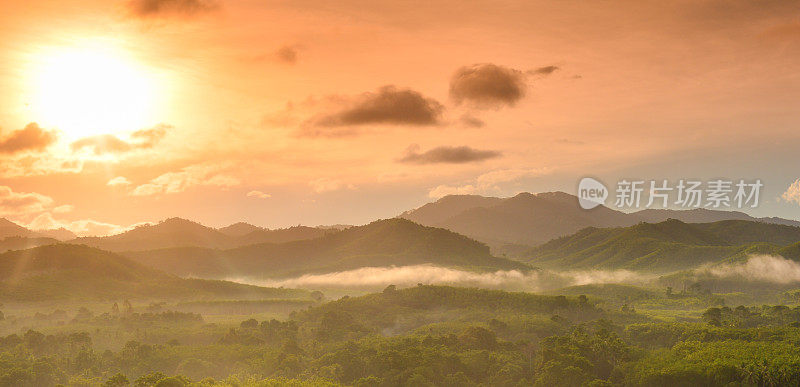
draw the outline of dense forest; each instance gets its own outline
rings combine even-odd
[[[628,286],[591,286],[563,291],[571,295],[543,295],[495,290],[423,285],[402,289],[391,286],[379,293],[297,305],[293,308],[252,315],[248,305],[232,305],[222,314],[217,314],[223,301],[204,303],[94,304],[67,311],[61,309],[27,315],[24,309],[7,312],[0,324],[8,334],[0,338],[0,385],[17,386],[74,385],[134,386],[345,385],[362,386],[489,385],[493,386],[614,385],[672,386],[677,385],[796,385],[800,380],[800,307],[778,305],[725,307],[725,302],[705,294],[662,294]],[[675,306],[688,313],[675,313],[670,321],[653,312]],[[248,309],[239,315],[250,317],[235,318],[236,307]]]

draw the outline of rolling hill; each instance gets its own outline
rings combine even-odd
[[[499,198],[470,195],[452,195],[403,213],[399,217],[411,220],[427,226],[440,227],[468,236],[489,245],[494,252],[507,252],[514,255],[552,239],[571,234],[587,227],[620,227],[634,225],[641,222],[656,223],[672,219],[680,220],[686,223],[705,223],[726,220],[743,220],[774,224],[800,226],[800,222],[778,218],[755,218],[742,212],[710,210],[702,208],[686,210],[658,209],[648,209],[632,213],[625,213],[601,206],[591,210],[585,210],[579,207],[577,197],[563,192],[549,192],[540,194],[522,193],[510,198]]]
[[[7,301],[97,300],[157,298],[162,299],[183,299],[252,298],[307,297],[306,292],[301,290],[264,288],[224,281],[184,279],[147,267],[119,255],[85,246],[64,244],[56,244],[29,249],[12,251],[0,254],[0,300]]]
[[[293,227],[284,229],[268,230],[244,223],[237,223],[218,230],[189,220],[178,218],[170,218],[155,224],[144,225],[120,234],[102,237],[84,237],[74,239],[68,242],[75,244],[83,244],[105,250],[117,252],[128,251],[139,251],[183,247],[199,247],[215,249],[226,249],[253,244],[270,242],[277,243],[314,238],[336,231],[302,226]]]
[[[231,249],[214,249],[195,247],[176,248],[124,253],[140,263],[182,276],[190,275],[211,278],[250,277],[255,278],[280,278],[312,273],[325,273],[367,267],[400,266],[404,265],[427,264],[475,270],[528,269],[527,265],[491,255],[487,246],[463,236],[444,229],[423,226],[407,220],[395,218],[377,221],[364,226],[353,227],[317,238],[283,243],[264,243]]]
[[[759,253],[774,254],[782,247],[800,240],[800,227],[789,226],[741,220],[732,220],[709,223],[690,224],[673,219],[658,223],[641,223],[630,227],[612,228],[586,228],[572,235],[555,239],[527,252],[532,265],[563,269],[587,268],[598,269],[627,269],[658,272],[688,269],[711,263],[746,259],[747,255]]]
[[[404,213],[401,217],[409,219],[440,220],[434,223],[422,223],[427,225],[444,228],[470,237],[488,244],[494,248],[500,249],[504,245],[520,245],[533,246],[554,238],[572,233],[583,228],[592,226],[603,227],[635,224],[636,220],[624,213],[601,206],[587,211],[579,207],[577,197],[561,192],[549,192],[537,194],[522,193],[510,198],[484,198],[477,200],[473,197],[445,197],[434,203],[424,206],[417,210]],[[453,215],[454,211],[436,210],[441,208],[450,209],[467,208]],[[483,204],[479,206],[466,206],[467,202]],[[439,217],[421,216],[435,212]],[[462,202],[460,207],[453,202]],[[445,214],[450,216],[442,220]]]

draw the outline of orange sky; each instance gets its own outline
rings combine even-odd
[[[779,198],[800,175],[796,170],[800,91],[800,2],[788,1],[515,1],[339,1],[79,0],[59,2],[33,0],[0,4],[0,212],[9,219],[39,227],[66,226],[83,234],[106,233],[138,223],[179,215],[216,226],[242,220],[273,228],[295,224],[358,223],[393,215],[449,192],[508,196],[521,191],[573,190],[580,176],[593,175],[612,182],[621,177],[660,178],[760,178],[765,181],[764,204],[752,214],[800,218],[799,204]]]

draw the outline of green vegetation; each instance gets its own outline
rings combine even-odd
[[[0,326],[11,324],[19,331],[0,337],[0,385],[27,386],[73,385],[136,386],[378,386],[413,385],[461,386],[478,385],[506,386],[705,385],[797,385],[800,368],[800,307],[775,306],[703,307],[690,322],[669,322],[642,314],[641,307],[656,299],[680,299],[688,295],[658,292],[626,286],[573,287],[562,291],[577,296],[539,295],[479,289],[421,285],[400,290],[391,285],[380,293],[344,298],[297,311],[281,318],[261,319],[242,317],[227,323],[208,323],[201,314],[173,310],[240,304],[234,301],[112,306],[107,312],[95,313],[83,307],[72,313],[56,311],[27,318],[41,321],[34,330],[26,318],[12,316],[0,322]],[[271,301],[263,300],[241,303],[244,308]],[[621,308],[611,305],[622,299],[630,301]]]
[[[199,247],[188,247],[129,253],[127,256],[143,264],[178,275],[193,275],[216,278],[236,276],[245,277],[288,277],[301,274],[334,272],[369,266],[374,267],[411,265],[428,263],[471,270],[530,269],[527,265],[518,262],[492,256],[485,245],[463,236],[443,229],[423,226],[404,219],[397,218],[377,221],[364,226],[350,228],[318,238],[277,244],[259,244],[226,250],[218,250]]]
[[[549,242],[533,250],[535,264],[584,269],[635,269],[649,273],[622,273],[641,284],[587,284],[534,293],[419,284],[405,289],[390,285],[382,291],[359,296],[344,287],[336,290],[341,297],[311,289],[264,288],[227,281],[180,277],[175,274],[208,277],[284,277],[374,267],[426,264],[463,269],[491,284],[556,286],[593,282],[596,271],[537,271],[522,263],[492,256],[487,245],[444,229],[427,227],[402,219],[389,219],[303,239],[322,229],[294,228],[270,234],[272,238],[301,239],[229,248],[228,242],[268,231],[244,223],[217,230],[175,219],[150,227],[102,241],[123,246],[173,243],[171,248],[118,254],[90,247],[46,240],[48,245],[0,253],[0,386],[682,386],[771,386],[800,384],[800,292],[795,275],[800,228],[739,220],[692,225],[676,220],[611,229],[585,228],[576,234]],[[485,210],[483,198],[474,198],[474,208],[430,208],[428,217]],[[492,204],[493,211],[517,200],[532,200],[524,195]],[[534,199],[556,201],[569,199],[553,194]],[[789,260],[764,256],[748,260],[752,254],[782,255]],[[23,247],[34,239],[18,238]]]
[[[0,301],[31,302],[79,300],[166,299],[229,299],[234,298],[249,299],[310,297],[310,291],[265,288],[224,281],[197,279],[184,279],[149,268],[116,254],[84,246],[61,244],[56,244],[25,250],[10,251],[0,255]]]
[[[701,224],[689,224],[673,219],[656,224],[644,223],[622,228],[586,228],[575,234],[555,239],[536,248],[527,253],[531,263],[538,266],[553,267],[620,269],[627,269],[654,272],[665,272],[695,268],[705,264],[743,261],[753,254],[791,254],[793,250],[788,247],[782,251],[781,247],[800,240],[800,227],[741,220],[731,220]]]

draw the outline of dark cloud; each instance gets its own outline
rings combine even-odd
[[[554,65],[550,65],[550,66],[539,67],[539,68],[528,70],[527,73],[533,75],[539,75],[546,76],[551,74],[560,69],[560,67]]]
[[[479,118],[469,114],[463,114],[459,120],[462,125],[467,127],[474,128],[480,128],[485,126],[485,122]]]
[[[450,97],[458,104],[469,102],[477,107],[486,108],[499,107],[503,105],[513,106],[518,101],[524,97],[526,88],[525,81],[525,74],[518,70],[487,63],[463,67],[457,70],[450,81]]]
[[[130,141],[123,140],[114,135],[107,134],[88,137],[77,140],[70,145],[73,152],[79,151],[85,148],[92,148],[94,154],[99,155],[111,153],[116,154],[128,152],[137,149],[145,149],[152,148],[165,137],[167,129],[172,127],[168,125],[161,124],[152,128],[139,130],[130,135]]]
[[[56,136],[54,132],[44,130],[35,123],[29,123],[25,128],[13,132],[9,135],[0,140],[0,153],[12,154],[24,151],[41,151],[56,141]]]
[[[288,64],[296,64],[298,57],[298,53],[296,48],[289,46],[284,46],[280,48],[275,52],[275,58],[280,62]]]
[[[348,127],[371,124],[422,126],[439,124],[444,107],[434,99],[428,98],[416,91],[408,89],[399,89],[393,86],[384,86],[374,93],[366,93],[356,98],[343,100],[346,107],[335,112],[321,115],[307,122],[303,131],[305,135],[324,135],[325,131],[318,128],[329,128]],[[350,134],[354,132],[351,128],[343,130],[332,130],[335,136],[339,133]]]
[[[412,145],[398,161],[403,163],[422,164],[445,163],[462,163],[477,162],[501,156],[501,152],[489,150],[479,150],[466,146],[451,147],[447,146],[436,147],[420,154],[418,145]]]
[[[145,18],[149,17],[170,16],[192,16],[216,10],[218,7],[218,2],[211,0],[130,0],[128,4],[130,10],[135,16]]]

